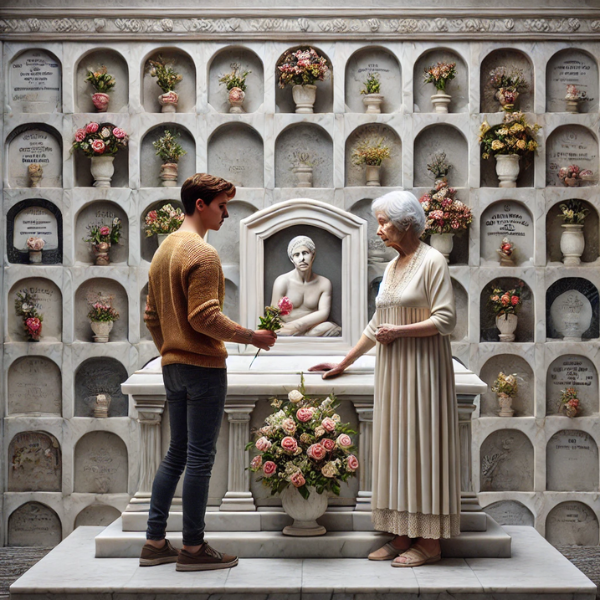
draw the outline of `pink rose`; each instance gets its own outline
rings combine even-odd
[[[319,442],[322,447],[329,452],[333,451],[336,445],[334,440],[325,438],[326,439],[323,439]]]
[[[31,317],[27,319],[26,319],[25,323],[26,325],[31,331],[35,332],[41,327],[41,323],[39,318],[35,317]]]
[[[86,129],[85,127],[87,133],[94,133],[98,131],[99,125],[99,124],[95,122],[91,122],[86,125]]]
[[[278,308],[280,309],[281,316],[287,316],[292,312],[293,308],[293,304],[287,296],[283,296],[280,300],[278,304]]]
[[[343,449],[346,449],[352,446],[352,441],[349,435],[345,434],[341,434],[336,440],[339,447]]]
[[[75,134],[75,138],[76,142],[81,142],[85,139],[86,135],[86,131],[83,129],[78,129]]]
[[[281,424],[283,431],[289,435],[293,435],[296,431],[296,425],[292,417],[283,420]]]
[[[321,424],[324,428],[326,431],[331,432],[335,431],[336,425],[335,421],[328,417],[324,419],[323,420]]]
[[[298,488],[302,486],[306,483],[305,479],[300,471],[298,471],[291,476],[290,481],[294,487]]]
[[[105,150],[105,143],[101,140],[93,140],[91,144],[93,150],[98,154],[103,154]]]
[[[108,226],[102,226],[101,228],[100,226],[99,232],[101,236],[107,236],[110,234],[110,230]]]
[[[255,446],[259,451],[264,452],[270,449],[272,445],[272,444],[267,438],[263,436],[256,441]]]
[[[125,138],[127,134],[126,135],[125,131],[117,127],[115,127],[112,132],[115,137],[119,139],[121,139]]]
[[[311,420],[313,416],[313,409],[310,407],[306,408],[301,408],[297,411],[296,415],[297,419],[301,422],[307,422]]]
[[[272,461],[266,461],[263,466],[263,473],[265,477],[270,477],[276,472],[277,468],[276,464]]]
[[[307,450],[308,457],[314,460],[319,461],[324,459],[326,455],[326,451],[324,447],[319,444],[312,444]]]
[[[290,453],[294,453],[297,449],[297,442],[293,437],[287,436],[281,440],[281,446],[283,450]]]
[[[252,460],[250,466],[251,469],[255,471],[259,469],[262,465],[262,456],[260,455],[256,455]]]
[[[359,466],[359,462],[357,458],[353,455],[352,454],[347,457],[346,461],[347,465],[347,470],[353,472],[357,470]]]

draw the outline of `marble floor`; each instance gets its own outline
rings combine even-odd
[[[444,559],[437,564],[409,569],[392,569],[389,562],[371,562],[364,559],[242,559],[236,568],[221,571],[177,573],[173,564],[141,569],[136,559],[97,559],[94,555],[94,537],[103,530],[98,527],[80,527],[63,542],[11,586],[11,597],[15,600],[215,600],[407,600],[448,600],[455,599],[532,600],[545,597],[555,600],[595,600],[597,587],[531,527],[505,527],[512,538],[512,558]]]

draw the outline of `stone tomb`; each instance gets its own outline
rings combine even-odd
[[[546,185],[564,187],[558,176],[559,168],[577,164],[582,170],[591,169],[597,182],[598,175],[598,143],[592,132],[584,126],[572,125],[558,127],[550,135],[546,143]],[[581,180],[580,186],[592,185],[594,182]]]
[[[37,491],[58,492],[62,491],[62,462],[60,446],[56,438],[48,433],[37,431],[27,431],[16,434],[9,445],[8,452],[8,491],[17,492]]]
[[[598,449],[595,441],[587,432],[575,430],[562,430],[553,435],[548,442],[546,452],[546,468],[547,476],[546,489],[553,491],[592,491],[597,492],[599,487],[599,472]]]
[[[593,510],[583,502],[563,502],[552,509],[546,518],[546,539],[553,545],[597,546],[599,542],[599,524]]]
[[[82,492],[102,494],[119,493],[127,493],[128,485],[128,455],[126,446],[122,439],[113,433],[102,431],[94,431],[83,436],[77,443],[75,449],[74,492]]]
[[[97,504],[99,505],[91,505],[82,510],[77,516],[75,520],[75,528],[82,526],[107,526],[120,517],[121,513],[119,510],[111,506]]]
[[[485,507],[484,511],[492,517],[500,525],[504,526],[508,525],[525,526],[534,526],[534,516],[530,510],[520,502],[512,500],[503,500],[491,504]]]
[[[55,56],[46,51],[38,49],[31,49],[18,54],[10,64],[9,77],[8,104],[13,112],[37,113],[45,113],[60,112],[62,103],[61,84],[62,75],[60,62]]]
[[[599,320],[598,313],[599,305],[598,290],[591,282],[583,278],[570,277],[561,279],[557,281],[549,287],[546,293],[546,336],[550,339],[566,341],[578,341],[599,338]]]
[[[598,402],[599,390],[597,370],[589,358],[579,355],[563,355],[554,360],[548,369],[546,383],[546,389],[547,415],[555,415],[559,413],[561,391],[569,387],[574,387],[577,391],[580,402],[578,416],[589,416],[598,413],[599,407]]]
[[[45,505],[38,502],[27,502],[15,510],[8,519],[8,546],[27,547],[54,547],[62,541],[62,529],[60,520],[55,511]]]
[[[61,416],[62,412],[62,393],[61,372],[57,364],[50,359],[42,356],[26,356],[18,359],[10,365],[8,372],[8,415],[23,414],[48,414]]]

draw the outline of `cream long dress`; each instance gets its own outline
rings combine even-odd
[[[413,538],[420,537],[435,539],[452,537],[460,534],[460,500],[458,420],[450,339],[456,320],[454,296],[449,272],[444,255],[422,242],[405,268],[396,268],[397,258],[388,265],[376,301],[376,312],[364,333],[374,342],[378,324],[413,324],[430,319],[440,332],[436,336],[417,338],[400,338],[388,345],[377,343],[373,426],[373,485],[372,504],[375,529]]]

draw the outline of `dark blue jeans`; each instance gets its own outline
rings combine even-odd
[[[161,541],[165,536],[168,514],[180,478],[185,469],[182,497],[183,511],[183,544],[189,546],[200,545],[203,541],[210,476],[216,453],[216,445],[223,415],[227,386],[227,371],[223,368],[207,368],[182,364],[170,364],[162,368],[169,413],[171,438],[169,449],[158,470],[153,483],[146,539]]]

